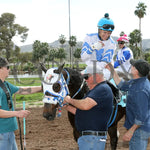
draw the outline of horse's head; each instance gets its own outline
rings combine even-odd
[[[69,94],[67,89],[66,88],[66,79],[65,81],[63,74],[62,76],[62,72],[64,64],[58,68],[51,68],[47,70],[42,64],[42,70],[46,73],[44,78],[43,85],[43,90],[44,96],[43,100],[44,104],[43,116],[48,120],[54,120],[55,116],[56,116],[56,112],[58,105],[62,103],[62,98]]]
[[[54,120],[56,116],[56,110],[59,109],[63,102],[64,97],[67,95],[69,95],[74,98],[81,99],[88,90],[88,88],[84,81],[83,77],[81,76],[80,72],[77,71],[69,68],[63,68],[64,65],[63,65],[58,68],[51,68],[47,70],[43,67],[42,66],[44,72],[44,69],[46,73],[44,78],[43,85],[44,99],[43,97],[44,107],[43,116],[48,120]]]

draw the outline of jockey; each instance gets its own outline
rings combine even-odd
[[[97,26],[98,26],[98,33],[87,34],[84,40],[83,46],[81,52],[81,57],[82,61],[86,63],[87,66],[92,65],[93,65],[94,60],[102,70],[103,68],[103,71],[105,79],[109,79],[110,77],[110,72],[106,69],[105,68],[106,62],[112,62],[113,55],[116,48],[116,45],[114,41],[111,36],[112,32],[114,29],[115,28],[113,20],[109,18],[109,14],[107,13],[106,13],[103,18],[100,19]],[[86,70],[86,69],[81,72],[81,73],[85,74]]]
[[[119,38],[118,38],[117,42],[118,41],[119,48],[120,48],[118,52],[117,51],[116,61],[114,63],[114,68],[116,68],[116,72],[117,71],[125,73],[130,73],[130,69],[131,65],[130,63],[130,59],[133,59],[133,54],[131,50],[130,51],[130,47],[129,49],[125,44],[129,42],[128,38],[126,34],[125,34]]]

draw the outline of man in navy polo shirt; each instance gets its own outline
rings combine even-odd
[[[92,70],[94,70],[92,66],[88,66],[87,68],[87,72],[85,73],[88,73],[89,77],[87,80],[88,85],[90,89],[90,90],[83,99],[79,100],[75,99],[73,99],[69,96],[65,96],[64,103],[68,103],[72,105],[65,106],[66,109],[74,114],[75,114],[75,122],[77,129],[80,133],[81,136],[78,138],[78,142],[79,150],[104,150],[105,148],[106,140],[107,136],[108,124],[112,111],[113,101],[113,94],[111,89],[104,79],[103,71],[101,70],[97,67],[95,71]]]

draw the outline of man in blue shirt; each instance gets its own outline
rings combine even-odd
[[[127,82],[122,81],[117,74],[111,64],[108,64],[107,67],[111,72],[116,83],[119,88],[124,91],[128,91],[127,99],[126,112],[126,118],[124,126],[127,128],[127,132],[124,134],[123,139],[125,141],[130,141],[129,144],[129,149],[132,150],[146,150],[148,142],[148,138],[150,137],[150,83],[147,77],[148,77],[150,70],[150,65],[144,60],[133,60],[133,58],[130,62],[132,66],[131,67],[131,73],[133,77],[133,79]]]
[[[87,73],[89,74],[89,78],[87,79],[87,83],[90,89],[90,90],[83,99],[79,100],[75,99],[73,99],[69,96],[64,97],[64,103],[68,103],[72,105],[65,106],[66,109],[72,113],[75,114],[75,124],[77,128],[77,129],[80,133],[80,137],[78,138],[78,142],[79,150],[104,150],[107,136],[108,124],[112,112],[113,98],[113,94],[111,89],[107,83],[104,79],[103,71],[97,68],[96,72],[93,72],[93,68],[87,67]]]
[[[9,73],[10,70],[8,61],[5,58],[1,57],[0,58],[0,84],[4,86],[7,90],[10,98],[9,101],[2,87],[0,85],[0,150],[17,150],[17,145],[16,143],[14,131],[18,129],[18,127],[16,117],[18,117],[22,118],[27,117],[30,113],[30,111],[26,110],[15,111],[14,108],[13,103],[12,96],[14,93],[23,94],[25,95],[28,94],[39,92],[41,91],[41,86],[37,87],[17,87],[6,81],[4,80],[8,77]],[[29,91],[31,92],[28,92]]]

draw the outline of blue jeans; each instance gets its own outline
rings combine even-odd
[[[9,133],[4,133],[0,134],[0,150],[18,150],[15,138],[15,136],[14,132],[7,132]]]
[[[104,150],[105,148],[106,140],[107,136],[100,136],[88,135],[84,135],[80,137],[79,136],[78,142],[79,150]]]
[[[148,132],[144,131],[139,128],[134,132],[132,139],[131,137],[131,139],[129,143],[129,150],[146,150],[148,142],[148,138],[150,137],[150,132]]]

